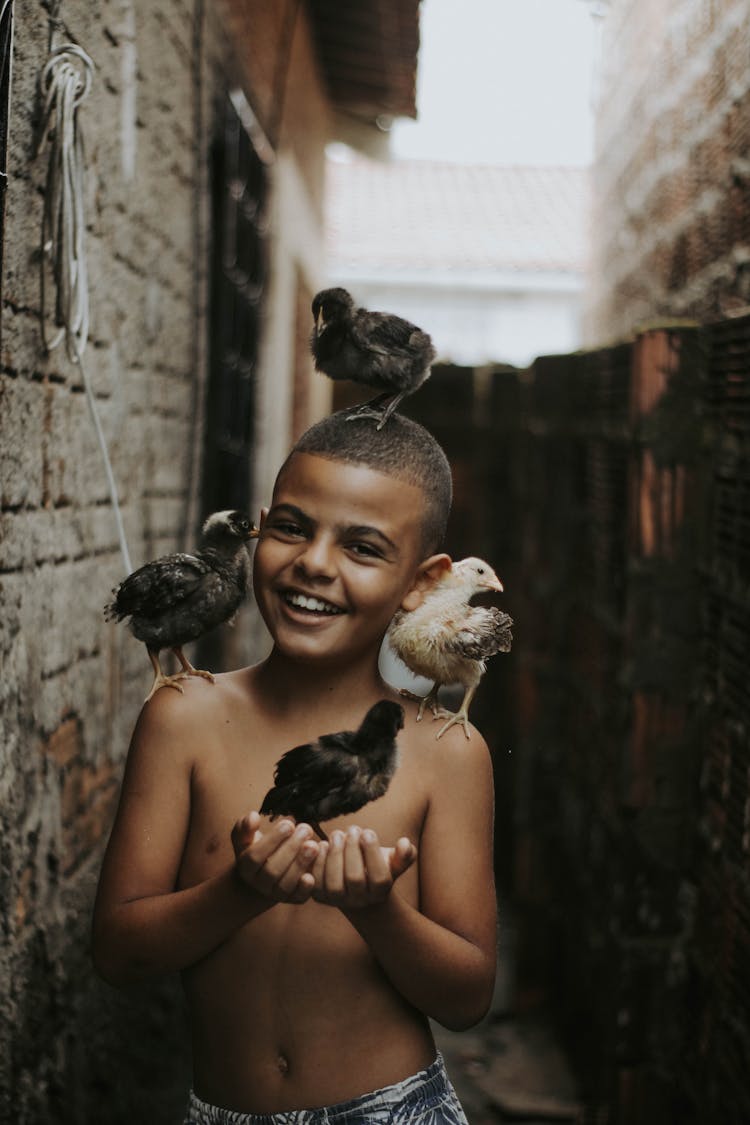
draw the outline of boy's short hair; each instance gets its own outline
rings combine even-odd
[[[425,558],[439,550],[444,540],[452,499],[452,482],[450,466],[443,450],[434,437],[420,424],[400,414],[393,414],[379,431],[372,418],[358,418],[346,410],[330,415],[311,427],[298,439],[290,453],[307,453],[342,462],[365,466],[420,488],[426,498],[422,526],[422,547]]]

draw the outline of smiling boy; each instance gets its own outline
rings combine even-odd
[[[413,610],[449,560],[440,550],[450,503],[450,472],[443,453],[425,429],[396,414],[380,432],[370,422],[333,415],[304,434],[280,471],[254,556],[254,593],[274,646],[263,663],[219,676],[215,685],[189,681],[184,696],[160,691],[141,712],[129,753],[120,805],[102,870],[94,922],[94,956],[101,974],[114,983],[182,970],[192,1024],[194,1079],[186,1123],[258,1123],[466,1122],[433,1043],[428,1016],[454,1029],[472,1026],[489,1007],[495,968],[495,904],[492,871],[492,775],[488,749],[478,734],[451,730],[440,743],[410,703],[399,739],[399,766],[386,795],[354,815],[326,822],[330,845],[287,818],[269,822],[255,812],[272,783],[274,765],[283,752],[327,732],[357,728],[372,703],[398,695],[379,676],[378,656],[383,634],[397,609]]]

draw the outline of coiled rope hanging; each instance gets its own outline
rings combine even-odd
[[[132,571],[115,480],[92,386],[82,359],[88,339],[89,311],[84,208],[84,148],[77,116],[79,107],[90,92],[94,65],[87,53],[75,44],[65,43],[50,49],[50,57],[40,76],[40,86],[44,102],[43,126],[37,156],[45,145],[49,145],[49,158],[41,237],[40,321],[43,344],[49,353],[64,340],[68,357],[80,370],[88,404],[104,464],[122,557],[127,573]],[[47,271],[52,275],[56,292],[54,325],[57,330],[51,337],[48,330]]]

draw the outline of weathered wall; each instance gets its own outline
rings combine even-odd
[[[150,676],[144,651],[123,628],[103,623],[101,607],[123,570],[102,466],[79,376],[60,350],[43,356],[39,334],[38,244],[46,163],[33,155],[41,109],[36,82],[47,55],[47,17],[42,0],[32,0],[17,9],[7,202],[0,407],[0,889],[3,933],[0,970],[0,1121],[33,1122],[177,1121],[189,1076],[181,999],[175,981],[120,996],[95,978],[88,954],[90,915],[100,858],[113,813],[127,742]],[[220,23],[221,6],[176,0],[62,0],[63,33],[85,48],[97,64],[93,88],[80,113],[86,139],[88,248],[93,315],[87,356],[119,489],[133,564],[193,541],[199,500],[202,398],[206,353],[207,272],[209,243],[208,154],[219,98],[226,86],[242,78],[250,98],[268,109],[261,86],[274,69],[282,19],[277,5],[241,6],[267,25],[269,38],[241,42]],[[289,84],[273,193],[290,192],[309,218],[285,238],[282,259],[271,229],[271,278],[286,258],[303,258],[311,272],[319,245],[325,101],[302,17],[291,53],[300,70]],[[293,361],[264,349],[259,382],[272,376],[288,410],[270,423],[289,438]],[[267,304],[277,338],[293,334],[297,303],[277,287]]]
[[[698,809],[700,656],[699,561],[706,482],[700,439],[700,345],[694,336],[659,332],[602,352],[538,361],[522,393],[519,415],[523,454],[514,494],[527,497],[518,569],[521,631],[518,690],[521,701],[515,885],[525,922],[524,985],[542,979],[561,1016],[589,1107],[607,1119],[646,1123],[673,1119],[685,1099],[681,1074],[691,919],[687,912],[697,879],[693,853]]]
[[[745,1077],[750,1063],[746,976],[750,945],[747,857],[750,847],[748,705],[744,671],[750,654],[748,615],[748,446],[747,381],[750,316],[692,329],[647,332],[631,344],[572,356],[541,359],[522,377],[497,377],[495,461],[497,557],[511,543],[503,571],[509,608],[517,622],[513,657],[514,891],[522,919],[521,994],[545,997],[557,1010],[579,1072],[591,1122],[744,1122],[750,1111]]]
[[[18,12],[10,138],[0,397],[0,575],[2,675],[2,891],[5,930],[0,975],[4,1019],[0,1025],[0,1118],[26,1122],[125,1120],[143,1102],[137,1087],[150,1091],[156,1120],[166,1120],[186,1068],[186,1046],[177,1029],[180,1000],[172,987],[147,990],[125,1002],[94,977],[88,951],[90,913],[100,857],[114,809],[123,757],[146,680],[142,650],[122,629],[104,623],[100,608],[123,570],[106,483],[80,379],[60,348],[44,357],[39,336],[38,244],[46,160],[33,157],[40,109],[36,81],[47,55],[47,19],[41,2]],[[142,1],[96,4],[72,1],[61,6],[66,33],[89,52],[97,66],[92,91],[80,112],[86,140],[88,251],[91,282],[91,334],[85,361],[92,376],[116,474],[133,564],[178,545],[187,531],[189,487],[195,469],[196,437],[192,426],[203,343],[198,315],[206,233],[198,223],[202,178],[198,171],[208,139],[197,88],[197,32],[190,9],[177,0],[154,6]]]
[[[716,318],[750,302],[750,24],[746,0],[612,0],[604,22],[593,183],[591,284],[585,330],[588,343],[597,344],[628,335],[639,323],[661,317]]]

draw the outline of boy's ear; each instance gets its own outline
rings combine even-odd
[[[269,511],[269,507],[262,507],[260,511],[259,526],[259,530],[262,531],[264,526],[265,521]]]
[[[429,557],[420,564],[415,575],[413,584],[402,600],[401,608],[409,613],[419,607],[422,603],[425,595],[444,575],[452,567],[452,560],[448,554],[441,553]]]

